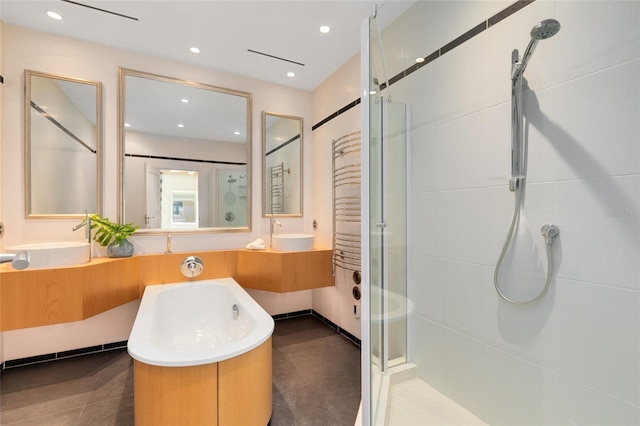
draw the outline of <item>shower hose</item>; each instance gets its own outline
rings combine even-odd
[[[499,296],[504,300],[515,305],[531,305],[541,300],[547,293],[551,285],[553,265],[552,248],[553,238],[559,234],[559,228],[555,225],[543,225],[541,232],[545,239],[547,263],[547,274],[544,288],[537,296],[529,300],[519,301],[510,298],[503,293],[499,284],[499,275],[502,268],[503,262],[508,249],[511,244],[516,226],[520,218],[522,191],[520,188],[516,192],[514,213],[507,237],[497,263],[494,274],[494,286]]]

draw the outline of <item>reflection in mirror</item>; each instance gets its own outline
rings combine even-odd
[[[84,217],[85,212],[101,213],[101,141],[101,83],[58,76],[27,70],[25,74],[25,142],[26,218]]]
[[[303,119],[299,117],[263,112],[262,117],[263,160],[263,216],[302,216],[303,172],[302,168],[303,148]]]
[[[120,69],[121,97],[121,165],[122,169],[121,196],[121,221],[139,226],[142,232],[247,230],[250,226],[250,181],[251,119],[251,94],[130,70]]]

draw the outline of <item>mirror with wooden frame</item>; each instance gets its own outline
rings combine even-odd
[[[120,161],[121,173],[120,196],[121,222],[138,224],[140,233],[248,231],[251,225],[251,94],[221,87],[120,68]]]
[[[25,210],[27,218],[68,218],[81,217],[87,213],[101,213],[102,193],[101,189],[102,85],[97,82],[25,70]]]
[[[262,115],[263,163],[263,215],[271,217],[276,216],[302,216],[303,212],[303,121],[302,117],[279,114],[264,111]]]

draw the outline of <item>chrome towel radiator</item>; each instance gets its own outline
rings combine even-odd
[[[333,183],[332,187],[333,209],[333,268],[334,276],[337,267],[359,272],[361,268],[361,195],[360,191],[361,181],[361,164],[360,160],[361,142],[360,130],[332,141],[332,175]]]

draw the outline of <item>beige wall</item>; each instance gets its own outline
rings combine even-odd
[[[2,216],[7,232],[3,242],[4,246],[20,243],[57,240],[77,240],[83,238],[80,234],[69,231],[77,220],[28,220],[24,219],[23,138],[23,72],[27,69],[103,82],[104,154],[104,215],[117,218],[117,169],[118,67],[122,67],[215,85],[253,93],[252,128],[253,147],[252,162],[252,229],[251,233],[216,234],[173,236],[174,251],[238,248],[259,237],[268,237],[268,220],[261,218],[261,124],[260,115],[263,110],[304,117],[305,134],[311,134],[311,96],[310,92],[225,73],[205,69],[66,38],[59,37],[5,24],[3,57],[5,76],[3,127],[2,132],[2,181],[13,183],[3,188],[2,200],[13,207]],[[138,253],[164,253],[166,237],[136,236],[132,238]],[[288,232],[311,231],[311,220],[306,218],[286,218],[282,230]],[[305,181],[311,182],[310,149],[305,157]],[[311,196],[305,193],[304,211],[312,211]]]

